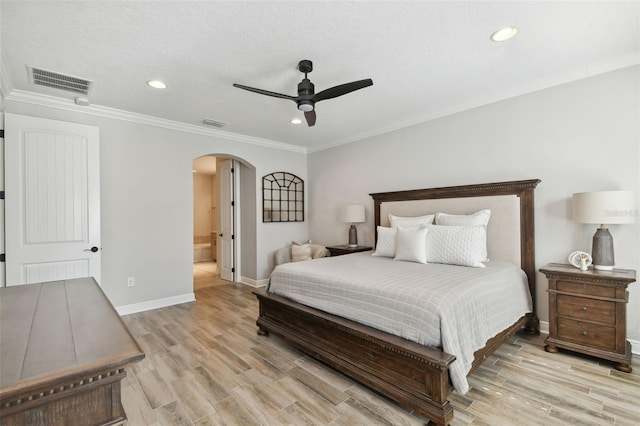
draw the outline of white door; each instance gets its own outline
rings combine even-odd
[[[101,270],[100,237],[99,139],[98,127],[5,113],[5,175],[6,285],[15,285],[91,276],[99,283]]]
[[[5,254],[5,223],[4,218],[5,208],[4,197],[0,197],[0,254]],[[0,134],[0,191],[4,192],[5,189],[4,184],[4,134]],[[0,287],[5,287],[5,263],[0,260]],[[4,130],[4,114],[0,112],[0,129]]]
[[[217,170],[219,189],[218,193],[219,197],[220,225],[220,232],[219,236],[220,244],[220,258],[218,262],[220,273],[220,277],[225,280],[234,281],[234,275],[235,271],[234,264],[234,245],[235,241],[234,232],[234,191],[233,164],[233,160],[223,160],[218,166]]]

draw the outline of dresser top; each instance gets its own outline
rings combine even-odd
[[[60,378],[93,371],[104,366],[119,367],[144,358],[144,354],[101,289],[93,278],[80,278],[53,282],[0,288],[0,340],[1,344],[0,371],[0,399],[20,387],[53,381]]]
[[[636,271],[627,269],[614,269],[610,271],[597,270],[590,268],[585,271],[583,271],[568,264],[550,263],[539,269],[541,273],[548,274],[560,274],[577,278],[588,278],[612,279],[629,283],[636,281]]]

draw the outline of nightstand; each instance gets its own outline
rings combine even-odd
[[[636,281],[636,274],[634,270],[615,269],[611,271],[589,270],[583,271],[566,264],[551,263],[539,270],[546,275],[549,282],[548,290],[549,296],[549,335],[545,342],[545,350],[554,354],[560,348],[586,354],[615,362],[615,369],[625,372],[631,372],[631,345],[626,339],[626,306],[628,299],[627,286]]]
[[[327,248],[332,256],[337,256],[354,253],[359,252],[369,251],[373,249],[373,248],[369,246],[365,246],[349,247],[345,245],[339,245],[335,246],[328,246]]]

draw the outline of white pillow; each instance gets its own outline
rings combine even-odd
[[[312,254],[311,244],[293,244],[291,247],[291,261],[294,262],[308,260],[312,259],[311,252]]]
[[[428,232],[427,228],[423,227],[415,229],[406,229],[401,227],[397,228],[396,249],[394,260],[415,262],[420,263],[427,263],[426,254],[426,237]]]
[[[483,226],[486,228],[490,219],[491,211],[487,209],[468,215],[457,215],[438,212],[435,216],[435,221],[436,225],[450,226],[454,225],[461,226]],[[486,236],[485,238],[485,244],[483,254],[483,262],[489,262],[486,246]]]
[[[434,216],[436,215],[427,215],[415,217],[402,217],[388,214],[389,221],[392,228],[403,227],[420,226],[424,226],[433,224]]]
[[[491,211],[487,209],[468,215],[457,215],[438,212],[435,216],[435,224],[449,226],[453,225],[464,226],[487,226],[490,218]]]
[[[483,268],[486,266],[482,262],[484,258],[484,250],[486,250],[486,228],[482,226],[447,226],[431,225],[426,236],[426,261],[432,263],[439,263]]]
[[[394,257],[396,253],[396,242],[397,228],[392,228],[377,226],[377,234],[376,251],[371,255],[375,256],[388,257]]]

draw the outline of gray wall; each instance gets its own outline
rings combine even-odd
[[[192,160],[203,155],[214,155],[238,158],[254,167],[254,186],[261,185],[261,176],[279,170],[287,170],[307,180],[306,154],[278,149],[136,123],[13,101],[5,101],[6,112],[100,126],[102,269],[102,285],[105,292],[116,307],[185,295],[193,292],[193,215]],[[305,239],[307,235],[307,223],[291,223],[277,229],[258,222],[255,229],[255,239],[242,242],[253,246],[244,248],[253,254],[253,265],[247,260],[245,267],[260,281],[269,277],[272,253],[292,240]],[[255,209],[262,204],[258,200],[261,191],[253,191],[254,202],[246,204]],[[127,287],[127,279],[130,275],[136,278],[136,287]],[[254,216],[261,219],[261,213],[255,210]]]
[[[241,223],[241,242],[242,276],[253,280],[257,280],[257,272],[256,268],[257,264],[256,235],[257,222],[261,221],[262,215],[257,209],[256,199],[257,195],[256,184],[256,174],[254,169],[241,164],[239,168],[240,173]]]
[[[308,156],[310,220],[310,238],[328,244],[345,243],[348,225],[338,221],[338,209],[346,203],[363,203],[367,208],[367,222],[357,227],[360,243],[373,244],[373,203],[368,193],[377,192],[536,178],[543,180],[536,191],[536,267],[541,267],[548,262],[565,262],[569,253],[575,250],[591,252],[591,238],[597,227],[572,223],[570,207],[572,192],[622,189],[640,190],[639,118],[640,67],[635,66],[503,101],[339,147],[313,153]],[[633,225],[612,225],[610,229],[614,237],[617,267],[640,270],[640,222]],[[631,284],[628,311],[628,337],[640,342],[640,283]],[[537,300],[541,319],[548,322],[547,280],[538,272]]]

